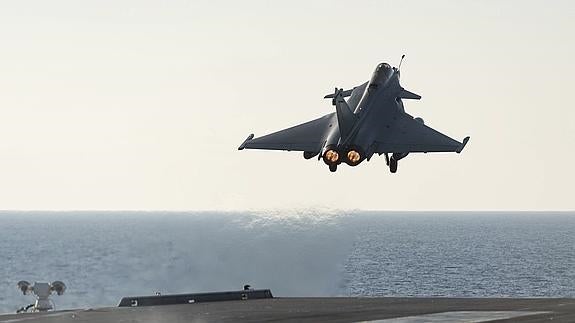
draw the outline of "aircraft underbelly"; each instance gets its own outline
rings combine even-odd
[[[394,101],[389,102],[385,97],[380,97],[378,101],[379,105],[370,107],[362,117],[358,126],[358,129],[354,136],[349,142],[352,145],[360,148],[365,152],[370,152],[372,146],[377,138],[381,137],[382,132],[385,133],[387,129],[391,129],[397,117],[397,108]]]

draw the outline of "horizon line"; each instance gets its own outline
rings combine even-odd
[[[320,213],[361,212],[391,212],[414,213],[455,213],[464,212],[469,213],[473,212],[480,213],[543,213],[547,212],[562,213],[575,213],[575,209],[571,210],[567,209],[559,209],[555,210],[551,209],[544,210],[508,209],[463,210],[421,210],[377,209],[340,209],[318,208],[295,208],[291,209],[283,208],[271,208],[267,209],[239,209],[235,210],[223,209],[148,209],[0,209],[0,213],[12,212],[27,213],[41,212],[54,213],[59,212],[64,213],[71,212],[94,213],[98,212],[107,213],[114,212],[153,213],[157,212],[172,213],[205,213],[209,212],[226,213],[238,213],[251,212],[255,213],[272,212],[293,212],[297,213],[314,212]]]

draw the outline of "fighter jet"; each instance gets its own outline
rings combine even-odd
[[[330,171],[335,172],[340,164],[344,163],[355,167],[365,160],[369,161],[374,154],[383,155],[392,174],[397,171],[398,161],[406,157],[409,153],[448,152],[460,153],[468,142],[469,137],[464,138],[461,143],[425,125],[422,118],[415,118],[404,111],[403,99],[420,100],[421,96],[404,89],[399,83],[401,63],[405,55],[403,55],[398,68],[382,63],[377,66],[369,81],[348,90],[335,88],[334,93],[326,95],[335,107],[335,111],[320,118],[289,128],[257,138],[252,134],[239,146],[238,150],[249,149],[283,150],[290,151],[303,151],[303,157],[307,160],[316,156],[328,165]]]

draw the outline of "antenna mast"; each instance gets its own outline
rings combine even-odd
[[[405,55],[404,53],[401,57],[400,63],[399,64],[398,69],[402,68],[401,67],[402,62],[405,57]]]

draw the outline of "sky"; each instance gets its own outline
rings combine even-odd
[[[188,1],[0,1],[0,210],[265,210],[320,209],[417,210],[574,210],[573,186],[575,182],[575,112],[571,94],[575,83],[575,2],[569,1]],[[331,102],[322,98],[336,87],[350,88],[368,80],[377,64],[384,61],[396,66],[402,53],[407,55],[402,67],[402,86],[424,98],[406,102],[406,112],[423,118],[426,124],[458,140],[472,136],[462,154],[412,154],[400,162],[397,174],[390,174],[382,157],[352,168],[343,166],[332,174],[320,160],[304,160],[300,152],[236,150],[248,134],[264,135],[333,112]]]

